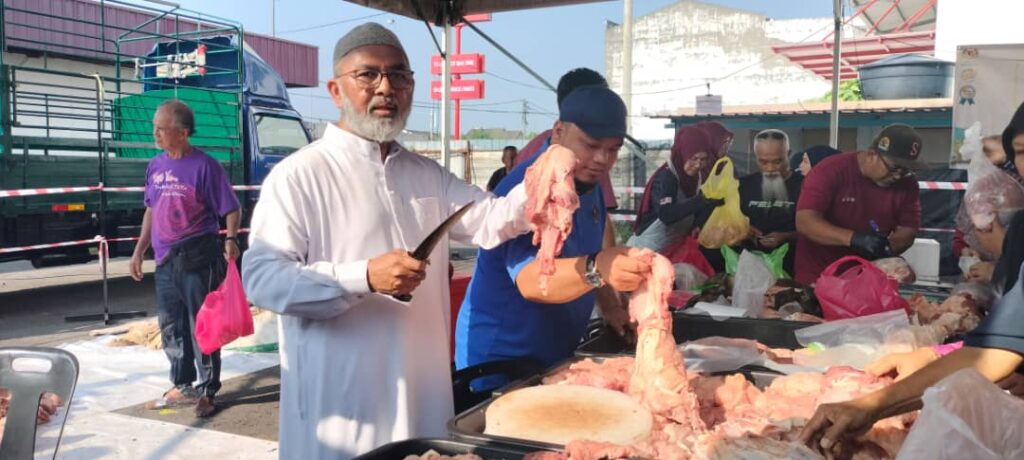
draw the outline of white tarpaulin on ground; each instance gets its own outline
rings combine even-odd
[[[953,98],[953,122],[952,163],[964,162],[959,153],[965,130],[977,121],[981,123],[983,136],[1001,134],[1018,106],[1024,101],[1024,44],[960,46],[957,52],[956,71]]]
[[[157,398],[169,387],[168,376],[169,365],[162,350],[150,350],[140,346],[110,347],[106,345],[113,337],[103,337],[93,340],[60,347],[76,355],[80,365],[80,375],[57,458],[62,459],[194,459],[205,458],[228,459],[277,459],[277,443],[270,441],[123,415],[113,411]],[[276,365],[280,362],[277,353],[235,353],[224,351],[222,364],[222,381]],[[41,434],[37,446],[37,459],[51,458],[40,451],[49,445],[51,452],[56,430],[56,424],[40,426]]]

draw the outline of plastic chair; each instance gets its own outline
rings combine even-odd
[[[489,376],[504,376],[508,382],[536,375],[543,369],[537,362],[526,358],[487,362],[465,368],[452,374],[454,407],[456,415],[484,401],[492,396],[493,391],[474,391],[470,384],[478,378]]]
[[[60,440],[70,407],[79,372],[79,364],[74,355],[61,349],[41,347],[28,347],[20,348],[0,347],[0,387],[10,390],[11,398],[3,439],[0,443],[0,459],[11,460],[30,459],[34,458],[37,425],[36,421],[40,398],[44,392],[52,392],[60,397],[66,410],[59,420],[60,426],[54,451],[54,458],[59,448]],[[28,360],[39,362],[49,362],[49,370],[15,370],[15,361]],[[19,368],[24,367],[19,363]]]

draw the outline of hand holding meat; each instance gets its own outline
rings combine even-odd
[[[813,416],[800,434],[800,440],[813,449],[818,449],[823,452],[831,454],[845,443],[841,442],[846,439],[856,439],[867,432],[878,418],[877,411],[861,399],[831,404],[823,404],[818,407]]]
[[[597,269],[601,274],[605,282],[618,292],[631,292],[637,289],[646,279],[651,270],[650,264],[629,254],[637,250],[630,251],[630,248],[622,247],[613,247],[602,250],[597,256],[596,261]]]
[[[938,359],[938,355],[930,348],[922,348],[911,352],[901,353],[891,353],[881,358],[868,366],[865,370],[869,373],[876,376],[883,376],[891,374],[895,374],[895,380],[899,381],[905,378],[934,361]]]
[[[871,259],[875,259],[885,257],[889,257],[892,255],[889,241],[885,236],[877,232],[855,232],[852,237],[850,243],[850,247],[862,253]]]
[[[976,236],[980,244],[984,250],[992,254],[1001,254],[1003,242],[1007,231],[1005,226],[1001,223],[999,219],[995,219],[989,227],[985,228],[977,228],[976,232]]]
[[[991,283],[995,265],[990,262],[980,262],[974,264],[969,268],[968,272],[964,274],[964,278],[969,281],[974,281],[984,283]]]
[[[367,279],[372,290],[379,293],[393,295],[409,294],[416,288],[425,277],[426,262],[415,259],[406,250],[397,249],[390,252],[369,260],[367,267]]]

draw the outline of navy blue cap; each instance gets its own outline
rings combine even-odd
[[[577,126],[593,139],[622,138],[626,137],[627,130],[626,123],[627,114],[626,107],[621,97],[607,87],[599,86],[584,86],[574,90],[563,100],[559,108],[559,120],[563,122],[570,122]]]

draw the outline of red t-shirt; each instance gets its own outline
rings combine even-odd
[[[521,149],[515,158],[513,166],[517,166],[521,163],[525,162],[538,153],[540,148],[547,143],[548,139],[552,136],[552,130],[547,130],[534,137],[528,144]],[[609,174],[604,174],[599,180],[604,200],[605,205],[607,209],[614,209],[618,207],[617,201]]]
[[[862,175],[858,167],[856,151],[832,156],[819,163],[804,180],[796,210],[812,210],[820,212],[828,222],[836,226],[856,231],[872,231],[870,221],[875,220],[882,234],[888,234],[899,226],[918,229],[921,221],[921,211],[919,190],[915,177],[906,178],[887,188],[880,187]],[[823,246],[799,233],[796,247],[795,270],[795,281],[806,284],[814,283],[828,265],[842,257],[855,254],[853,249],[843,246]]]

